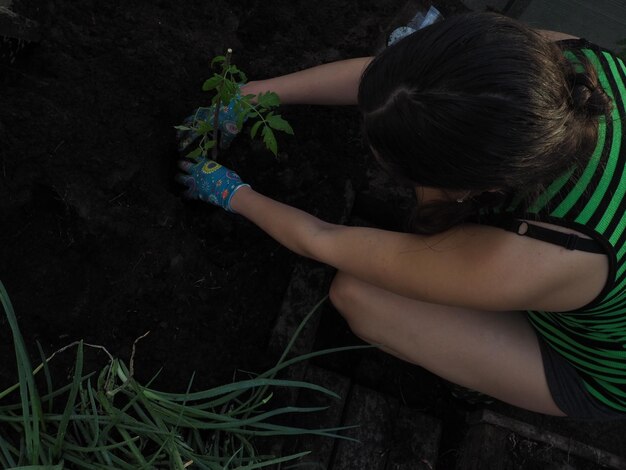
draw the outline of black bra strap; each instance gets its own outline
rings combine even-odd
[[[591,239],[582,238],[575,234],[569,234],[541,227],[522,220],[512,219],[506,219],[494,224],[501,228],[515,233],[521,236],[528,236],[535,239],[562,246],[569,250],[578,250],[593,253],[606,254],[606,252],[598,241]]]

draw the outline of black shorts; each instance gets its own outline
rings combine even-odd
[[[583,382],[576,369],[569,361],[547,344],[544,339],[538,336],[545,373],[550,391],[555,403],[569,418],[585,420],[605,420],[626,419],[626,413],[612,409],[601,403],[590,394],[584,386]]]

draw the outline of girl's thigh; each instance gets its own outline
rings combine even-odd
[[[547,384],[539,345],[536,334],[522,312],[487,312],[427,303],[407,298],[379,288],[340,271],[333,282],[330,293],[331,301],[346,319],[357,336],[402,359],[425,368],[447,380],[484,393],[510,404],[533,411],[560,416],[565,415],[554,403]]]

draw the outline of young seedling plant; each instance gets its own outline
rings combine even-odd
[[[205,81],[202,87],[203,91],[213,92],[210,107],[198,108],[191,121],[175,128],[181,131],[190,132],[197,135],[199,139],[198,146],[190,151],[185,157],[194,159],[201,156],[208,157],[208,151],[212,151],[211,158],[216,161],[218,157],[219,125],[220,107],[232,106],[235,118],[235,123],[225,123],[228,133],[237,134],[246,120],[255,121],[250,130],[250,136],[253,140],[260,130],[263,141],[268,149],[277,157],[278,147],[274,131],[281,131],[293,136],[293,130],[289,123],[274,111],[280,104],[279,96],[275,92],[241,95],[241,86],[247,82],[247,76],[237,66],[231,63],[232,49],[228,48],[226,55],[213,57],[211,68],[221,65],[221,71]]]

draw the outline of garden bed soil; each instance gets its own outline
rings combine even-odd
[[[106,346],[114,354],[127,359],[134,339],[149,330],[151,334],[139,343],[136,359],[136,373],[146,379],[162,367],[157,386],[181,390],[195,370],[197,388],[231,381],[234,369],[259,370],[272,359],[265,356],[268,339],[296,257],[243,219],[207,205],[182,202],[173,179],[176,156],[175,125],[208,99],[199,88],[210,73],[209,60],[231,46],[235,50],[233,61],[251,77],[262,78],[283,74],[331,60],[368,54],[382,21],[393,12],[393,3],[336,1],[331,6],[305,5],[298,2],[258,2],[194,1],[82,2],[58,1],[14,3],[14,10],[39,22],[43,39],[12,65],[3,65],[0,99],[0,173],[3,222],[0,275],[11,297],[27,344],[33,347],[38,340],[47,353],[77,339]],[[357,110],[295,107],[282,111],[297,132],[294,137],[281,137],[279,159],[246,138],[239,138],[222,158],[258,191],[326,218],[336,212],[334,201],[342,196],[346,178],[362,184],[363,150],[359,140]],[[14,380],[10,334],[3,317],[0,376],[3,384]]]
[[[197,1],[75,2],[64,0],[29,2],[16,0],[14,11],[39,23],[42,40],[25,51],[14,65],[1,64],[0,99],[0,208],[3,218],[0,249],[0,277],[9,292],[28,346],[38,341],[48,353],[78,339],[106,346],[112,354],[128,359],[133,341],[148,330],[150,334],[137,345],[136,372],[145,379],[162,368],[158,384],[179,390],[195,370],[197,388],[232,380],[234,369],[258,370],[273,360],[266,355],[267,343],[296,257],[244,219],[207,205],[183,202],[173,179],[177,154],[174,126],[207,100],[200,87],[210,73],[209,60],[231,46],[234,51],[233,61],[253,79],[272,77],[330,61],[371,54],[398,9],[398,2],[342,0],[319,4],[287,1]],[[221,158],[258,191],[327,219],[336,218],[348,178],[357,189],[365,185],[364,170],[367,154],[360,140],[358,113],[355,108],[285,107],[281,113],[295,128],[295,136],[280,136],[278,158],[250,139],[240,137]],[[9,329],[2,317],[0,380],[4,385],[15,378]]]

